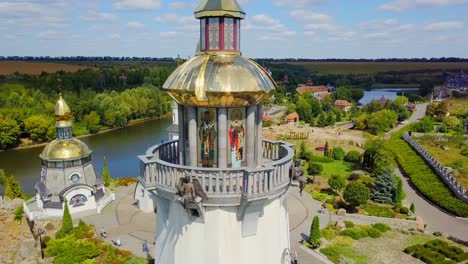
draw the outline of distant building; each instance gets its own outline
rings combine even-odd
[[[352,107],[352,103],[349,102],[345,100],[336,100],[334,104],[335,107],[345,112],[348,112],[351,108]]]
[[[289,83],[289,78],[287,74],[285,74],[282,79],[281,82],[281,83],[285,84],[289,84],[290,82]]]
[[[299,94],[303,95],[304,93],[309,92],[318,100],[320,101],[324,98],[319,95],[321,94],[329,94],[328,87],[324,86],[301,86],[296,89],[296,90]]]
[[[322,93],[318,94],[318,97],[317,98],[319,102],[323,102],[325,99],[326,98],[330,96],[331,96],[332,93],[328,92],[326,93]]]
[[[451,95],[451,91],[449,87],[445,85],[438,85],[433,87],[433,94],[436,99],[440,99],[448,97]]]
[[[377,101],[381,106],[382,108],[385,107],[386,103],[387,103],[388,99],[387,99],[383,96],[378,100]]]
[[[462,70],[459,72],[454,74],[450,74],[449,78],[448,76],[445,82],[445,86],[451,89],[465,90],[468,85],[468,74]]]
[[[171,104],[172,112],[172,119],[173,123],[165,130],[168,132],[169,136],[169,141],[177,140],[179,131],[178,128],[178,106],[176,102],[174,100]]]
[[[286,116],[285,121],[288,123],[298,123],[299,121],[299,116],[297,112],[293,112]]]
[[[313,81],[310,79],[309,78],[306,82],[306,83],[308,86],[312,86],[313,85]]]

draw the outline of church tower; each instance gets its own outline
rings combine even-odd
[[[200,20],[200,40],[197,55],[179,66],[162,86],[178,104],[178,139],[155,146],[139,157],[141,164],[139,183],[142,193],[152,197],[157,211],[155,262],[167,264],[251,264],[265,263],[272,264],[289,263],[289,228],[287,206],[287,192],[290,182],[290,170],[294,153],[290,143],[262,140],[263,103],[272,95],[277,86],[265,69],[253,61],[242,56],[240,51],[241,21],[246,15],[235,0],[203,0],[195,11],[195,17]]]

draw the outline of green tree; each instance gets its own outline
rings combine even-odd
[[[18,124],[15,120],[7,118],[0,118],[0,149],[4,149],[15,146],[17,145],[19,141],[19,137],[21,134],[20,126]]]
[[[333,150],[333,159],[338,160],[343,160],[345,156],[345,152],[342,147],[341,147],[337,146],[339,147],[334,147]]]
[[[7,181],[7,177],[3,169],[0,169],[0,186],[4,186],[5,185]]]
[[[415,206],[413,202],[412,202],[410,206],[410,210],[414,215],[415,213]]]
[[[402,178],[396,177],[395,190],[394,201],[393,201],[396,207],[400,207],[402,206],[402,202],[405,196],[405,194],[403,188],[403,183],[401,179]]]
[[[90,133],[94,133],[98,131],[100,127],[99,125],[100,123],[100,118],[96,111],[91,111],[89,114],[84,116],[84,119],[86,126]]]
[[[301,120],[302,120],[308,123],[311,122],[312,118],[312,111],[310,103],[302,96],[298,96],[298,99],[296,105],[296,110]]]
[[[320,174],[323,170],[323,166],[321,164],[312,162],[310,161],[308,165],[307,172],[309,176],[313,176],[315,182],[315,176],[320,175]]]
[[[346,184],[346,180],[342,177],[338,175],[332,175],[328,181],[329,186],[338,193],[342,193],[340,192],[345,188]]]
[[[367,129],[367,123],[368,115],[366,114],[362,114],[358,116],[352,121],[357,129],[363,130]]]
[[[36,142],[42,142],[50,140],[49,135],[49,129],[50,127],[55,128],[54,125],[54,120],[51,118],[44,115],[33,115],[29,117],[24,121],[24,123],[26,132],[29,133],[31,139]]]
[[[408,98],[404,96],[397,96],[397,98],[393,101],[396,103],[402,105],[404,105],[408,103]]]
[[[408,119],[410,116],[410,114],[406,106],[400,103],[398,103],[395,101],[391,101],[384,107],[387,109],[395,112],[398,116],[398,121],[402,121]]]
[[[344,160],[350,162],[356,163],[360,163],[361,159],[361,154],[356,150],[350,150],[345,156]]]
[[[330,153],[329,144],[327,140],[324,148],[324,155],[325,157],[329,157]]]
[[[442,120],[443,124],[452,129],[459,127],[461,124],[461,122],[457,117],[453,116],[444,116]]]
[[[394,202],[394,198],[396,189],[396,181],[391,169],[387,167],[382,170],[382,171],[377,177],[372,187],[371,200],[378,203],[392,204]]]
[[[434,124],[430,117],[427,117],[427,116],[420,119],[422,120],[416,123],[412,126],[412,130],[418,132],[423,133],[427,133],[432,131],[434,126]]]
[[[16,181],[12,175],[6,177],[5,191],[4,195],[12,199],[19,198],[23,198],[24,196],[21,185],[18,181]]]
[[[312,248],[316,249],[316,248],[320,247],[321,243],[320,239],[321,237],[320,228],[320,224],[318,216],[314,216],[313,221],[311,225],[310,233],[309,238],[309,244],[310,244]]]
[[[426,115],[433,117],[432,116],[442,117],[446,115],[448,108],[446,103],[444,102],[434,102],[427,107],[426,111]]]
[[[386,132],[390,130],[397,122],[398,118],[398,116],[394,111],[388,110],[381,110],[370,115],[367,121],[367,126],[370,132],[377,134],[382,132]]]
[[[105,156],[103,158],[104,164],[102,174],[102,179],[106,187],[110,185],[111,181],[111,177],[108,169],[107,160]]]
[[[351,182],[351,183],[347,185],[344,192],[343,197],[350,205],[355,206],[359,206],[365,204],[369,200],[370,196],[370,190],[363,184],[359,182]]]
[[[68,234],[73,228],[73,223],[71,215],[69,211],[68,203],[66,199],[64,202],[64,204],[65,204],[63,213],[62,222],[62,226],[61,230],[64,234]]]

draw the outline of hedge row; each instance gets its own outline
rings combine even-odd
[[[433,202],[448,211],[458,216],[464,217],[468,217],[468,205],[454,196],[450,189],[448,188],[440,178],[410,146],[405,141],[395,135],[387,144],[388,148],[393,151],[399,164],[405,173],[410,179],[411,181],[418,189],[422,193]]]
[[[348,228],[340,232],[342,233],[339,234],[350,237],[356,240],[367,237],[376,238],[380,237],[383,233],[391,229],[388,225],[382,223],[378,223],[371,226],[367,225],[364,225],[353,227]]]
[[[414,257],[419,259],[424,262],[429,264],[442,263],[448,264],[462,262],[468,259],[468,254],[461,249],[457,247],[448,245],[448,243],[441,240],[438,239],[430,241],[423,245],[416,245],[405,248],[403,251],[408,254]],[[449,260],[445,259],[449,257]]]

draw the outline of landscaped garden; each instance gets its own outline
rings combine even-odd
[[[465,260],[468,260],[468,252],[465,252],[461,247],[457,246],[451,245],[446,241],[439,239],[434,239],[423,244],[419,244],[407,247],[404,250],[405,253],[419,259],[425,263],[432,264],[449,264],[464,263]]]

